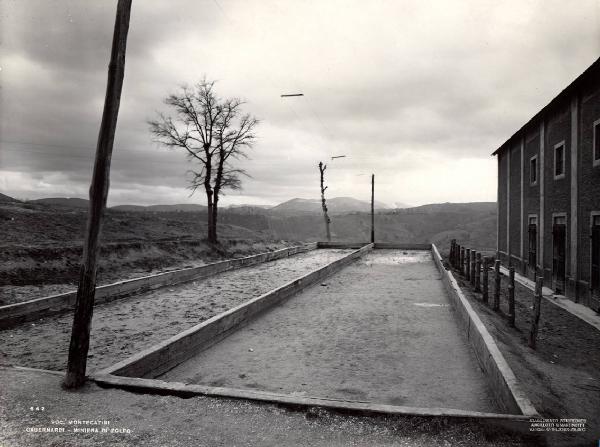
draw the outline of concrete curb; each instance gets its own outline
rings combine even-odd
[[[374,249],[392,249],[415,250],[431,250],[431,244],[420,244],[398,243],[374,243]],[[369,244],[368,242],[317,242],[317,248],[359,248]]]
[[[267,293],[246,302],[187,330],[171,338],[99,372],[100,375],[111,374],[133,377],[152,378],[159,376],[201,351],[211,346],[246,324],[258,314],[290,297],[320,280],[339,270],[372,249],[374,244],[369,244],[327,265]]]
[[[93,380],[100,385],[114,387],[139,392],[173,395],[183,397],[199,396],[220,397],[236,399],[242,399],[277,404],[292,407],[319,407],[351,414],[367,415],[372,414],[379,414],[403,416],[434,417],[470,419],[485,419],[495,421],[508,421],[520,423],[527,423],[530,418],[522,415],[516,415],[478,412],[444,408],[430,408],[399,406],[366,402],[290,395],[260,391],[188,384],[177,382],[167,382],[162,380],[125,377],[110,375],[97,374],[93,376]]]
[[[540,417],[535,408],[521,388],[512,370],[479,317],[465,297],[451,271],[445,269],[439,252],[436,246],[432,244],[432,253],[434,261],[442,276],[442,280],[457,314],[459,323],[465,332],[475,352],[480,365],[484,372],[498,402],[502,408],[512,414],[518,414],[528,417]]]
[[[290,256],[318,248],[316,243],[311,243],[245,257],[217,262],[197,267],[182,269],[133,279],[97,287],[96,290],[95,305],[162,287],[207,277],[229,270],[257,264]],[[0,307],[0,329],[5,329],[28,321],[32,321],[47,316],[70,311],[75,304],[77,292],[73,291]]]
[[[432,247],[432,244],[409,244],[387,243],[376,243],[375,246],[376,249],[391,249],[414,250],[425,250],[430,251]]]

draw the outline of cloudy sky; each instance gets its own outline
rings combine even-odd
[[[113,157],[109,205],[202,202],[203,195],[189,197],[185,173],[190,167],[183,153],[166,150],[153,143],[146,122],[165,107],[161,100],[183,83],[193,84],[204,76],[215,81],[218,95],[243,98],[247,101],[246,110],[260,118],[259,138],[245,167],[251,175],[241,192],[227,194],[222,203],[275,204],[294,197],[318,198],[318,160],[328,161],[328,195],[369,199],[369,173],[377,175],[377,199],[390,205],[495,200],[496,183],[495,160],[489,154],[587,67],[600,55],[600,1],[538,0],[491,1],[351,0],[133,0],[123,93]],[[104,97],[116,0],[0,0],[0,192],[23,199],[53,196],[86,197]],[[302,92],[305,97],[281,99],[280,94]],[[331,161],[331,156],[342,154],[347,157]]]

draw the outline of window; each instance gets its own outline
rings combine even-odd
[[[600,212],[592,212],[591,227],[591,282],[592,296],[600,298]]]
[[[528,235],[528,263],[531,269],[536,269],[537,259],[537,216],[529,216]]]
[[[564,141],[554,146],[554,178],[557,179],[564,178],[565,174],[565,145]]]
[[[566,215],[559,215],[554,217],[554,224],[557,225],[566,225]]]
[[[600,166],[600,118],[594,122],[593,127],[593,166]]]
[[[530,184],[534,186],[537,182],[537,155],[530,159]]]

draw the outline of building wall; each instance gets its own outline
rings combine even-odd
[[[530,215],[538,216],[538,269],[542,266],[541,251],[543,256],[544,285],[552,288],[553,240],[553,216],[560,214],[566,216],[567,226],[566,257],[567,297],[596,309],[600,309],[600,301],[590,296],[590,269],[591,253],[590,228],[592,212],[600,212],[600,166],[593,166],[593,123],[600,118],[600,86],[597,81],[593,80],[582,86],[568,98],[554,105],[537,123],[533,122],[498,153],[498,247],[500,258],[505,265],[509,265],[508,253],[512,254],[510,264],[531,277],[534,270],[528,263],[528,225]],[[555,179],[555,145],[564,141],[565,166],[563,178]],[[530,159],[537,155],[538,174],[536,184],[530,184]],[[539,208],[543,203],[544,211]]]
[[[524,211],[524,220],[523,224],[524,238],[523,242],[524,246],[525,259],[528,260],[528,251],[529,247],[528,232],[528,219],[530,215],[536,215],[539,221],[540,195],[540,174],[539,170],[540,154],[540,135],[539,128],[537,126],[525,133],[524,142],[524,189],[523,193]],[[538,178],[536,184],[530,184],[531,172],[530,159],[536,155],[538,162]],[[524,273],[531,276],[540,263],[538,258],[538,265],[530,266],[526,262],[524,268]],[[538,253],[539,251],[539,240],[538,242]],[[539,237],[539,229],[538,231],[538,239]]]
[[[498,196],[498,254],[499,258],[503,263],[507,263],[508,259],[506,253],[508,252],[507,241],[507,192],[507,176],[508,172],[507,168],[508,158],[508,154],[505,152],[498,154],[498,179],[499,183]]]
[[[520,271],[522,269],[521,258],[521,191],[521,147],[519,142],[510,147],[510,194],[511,198],[509,206],[510,207],[509,222],[509,237],[510,259],[510,264]]]
[[[600,86],[584,88],[580,95],[579,109],[580,113],[579,130],[579,191],[578,224],[579,237],[578,264],[579,279],[578,296],[583,303],[597,309],[598,303],[592,304],[590,294],[590,223],[592,211],[600,211],[600,166],[593,167],[593,130],[592,126],[594,121],[600,119]]]
[[[553,253],[553,240],[552,236],[553,222],[553,215],[564,214],[567,218],[567,247],[566,258],[570,256],[569,250],[570,242],[569,237],[571,176],[570,169],[570,149],[571,145],[570,114],[569,103],[563,105],[553,113],[546,117],[545,145],[544,188],[545,199],[544,204],[545,211],[544,228],[544,276],[550,285],[552,275]],[[555,153],[554,146],[560,143],[564,143],[565,165],[563,178],[555,179],[554,175],[555,163]],[[566,275],[570,275],[569,262],[567,262]]]

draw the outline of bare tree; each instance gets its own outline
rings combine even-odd
[[[324,173],[327,167],[321,162],[319,162],[320,179],[320,183],[321,197],[322,207],[326,229],[326,235],[327,241],[331,241],[330,226],[331,221],[328,215],[328,210],[326,205],[325,192],[328,186],[324,186]]]
[[[245,151],[252,147],[256,138],[254,131],[259,121],[254,117],[241,111],[244,102],[237,98],[222,100],[214,92],[214,82],[203,80],[192,88],[185,86],[178,92],[170,95],[164,101],[176,111],[173,117],[159,114],[157,119],[149,121],[150,130],[154,136],[155,141],[167,147],[185,150],[190,161],[199,166],[191,169],[190,188],[194,194],[199,188],[204,190],[207,199],[208,217],[208,242],[217,243],[217,223],[219,198],[225,189],[241,189],[241,176],[248,176],[244,170],[233,166],[233,161],[248,157]]]

